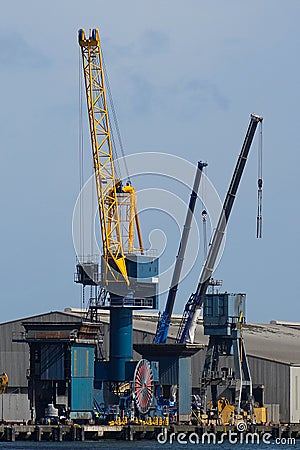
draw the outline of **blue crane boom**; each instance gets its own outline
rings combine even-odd
[[[203,168],[207,166],[207,163],[199,161],[197,168],[191,195],[181,239],[179,247],[170,288],[169,289],[167,300],[164,312],[160,317],[157,326],[156,334],[154,338],[154,343],[164,344],[167,340],[170,323],[171,318],[174,306],[183,263],[189,234],[197,196],[202,174]]]
[[[196,292],[192,294],[186,304],[181,323],[178,330],[176,341],[180,343],[194,343],[195,330],[199,311],[203,303],[205,294],[206,294],[210,279],[215,268],[215,265],[223,239],[228,220],[230,215],[245,166],[250,149],[258,123],[262,123],[263,117],[254,114],[250,114],[250,121],[243,145],[237,162],[235,168],[227,194],[220,215],[216,229],[214,231],[212,241],[205,263],[201,272],[199,281]]]

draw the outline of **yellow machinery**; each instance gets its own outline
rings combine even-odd
[[[234,409],[235,409],[233,405],[230,405],[229,400],[224,397],[223,397],[218,400],[218,413],[221,420],[222,424],[229,424],[231,423],[233,418],[234,418]]]
[[[103,247],[104,273],[102,277],[103,284],[107,286],[111,282],[126,282],[129,286],[129,281],[126,264],[126,254],[134,253],[134,224],[136,224],[139,245],[138,250],[143,255],[143,246],[142,239],[136,207],[136,199],[134,189],[128,182],[123,188],[121,182],[116,176],[114,164],[111,131],[108,112],[104,74],[103,60],[98,29],[92,29],[88,38],[82,28],[79,32],[79,44],[81,48],[84,78],[92,149],[99,211],[101,232]]]
[[[267,421],[267,408],[265,407],[254,407],[254,414],[255,422],[258,424],[265,424]]]
[[[2,373],[0,381],[0,394],[3,394],[5,392],[8,385],[8,376],[5,372],[3,373]]]
[[[217,417],[213,418],[223,425],[225,425],[232,424],[234,420],[234,414],[235,406],[231,405],[228,399],[224,397],[222,397],[218,399],[217,404]],[[206,424],[210,417],[208,414],[203,414],[200,417],[202,422]],[[207,405],[207,410],[211,410],[213,407],[213,403],[211,400]]]
[[[223,425],[229,425],[234,423],[236,419],[237,419],[243,422],[247,422],[247,420],[253,420],[257,424],[265,424],[267,421],[267,408],[263,407],[254,407],[254,415],[250,416],[245,411],[243,414],[239,414],[235,419],[235,406],[230,404],[228,399],[224,397],[218,398],[218,421]],[[209,418],[208,414],[202,414],[199,418],[201,423],[207,423]],[[209,410],[213,405],[211,401],[206,405]]]

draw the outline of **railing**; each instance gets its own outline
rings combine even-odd
[[[148,308],[153,308],[153,299],[151,298],[133,298],[135,299],[129,298],[119,298],[117,299],[113,299],[108,301],[109,306],[114,307],[129,307]]]

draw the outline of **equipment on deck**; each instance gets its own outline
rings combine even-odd
[[[216,412],[218,407],[218,400],[226,391],[231,405],[234,405],[235,414],[238,415],[243,405],[243,409],[253,414],[252,382],[242,335],[242,325],[245,320],[245,294],[207,294],[204,299],[203,316],[204,334],[209,336],[209,341],[207,349],[204,367],[201,379],[201,402],[204,413],[207,413],[207,391],[210,387],[211,395],[211,410]],[[224,366],[221,365],[221,361],[224,361]],[[233,363],[229,360],[232,359]]]

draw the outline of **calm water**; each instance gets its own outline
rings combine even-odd
[[[300,441],[297,441],[296,445],[292,445],[288,444],[284,445],[279,445],[274,442],[267,444],[254,445],[250,444],[231,444],[227,442],[220,444],[213,445],[203,444],[188,444],[184,445],[176,442],[172,444],[160,444],[154,440],[150,441],[145,440],[130,442],[125,441],[105,440],[106,441],[92,442],[64,442],[60,443],[46,442],[22,442],[8,443],[0,442],[0,449],[19,450],[77,450],[90,450],[101,449],[110,450],[151,449],[173,450],[186,449],[193,449],[200,448],[213,450],[215,447],[223,450],[232,450],[240,448],[257,450],[281,448],[290,449],[300,449]]]

